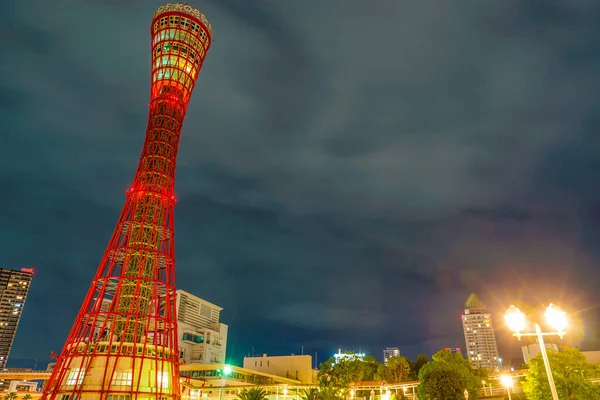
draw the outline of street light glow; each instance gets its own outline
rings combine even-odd
[[[565,312],[560,309],[559,307],[552,303],[550,303],[545,312],[545,317],[550,326],[551,326],[559,332],[564,332],[568,325],[567,317]]]
[[[537,336],[538,341],[551,393],[553,400],[559,400],[558,395],[546,349],[544,339],[544,335],[554,335],[558,336],[562,339],[565,334],[568,323],[566,313],[551,302],[545,313],[545,317],[549,325],[553,327],[556,331],[543,333],[538,322],[533,322],[535,332],[522,332],[525,328],[526,323],[524,314],[518,308],[513,305],[509,307],[505,315],[505,321],[508,327],[515,332],[514,336],[520,340],[522,336]],[[511,399],[509,387],[513,385],[511,376],[501,376],[500,379],[502,383],[507,389],[509,400]]]
[[[500,378],[501,383],[504,387],[509,388],[513,386],[513,380],[511,376],[507,375],[502,375]]]
[[[227,365],[225,365],[223,369],[223,374],[227,376],[231,374],[232,370],[231,366]]]
[[[518,308],[513,305],[511,305],[508,309],[504,316],[507,326],[513,331],[517,333],[522,332],[525,328],[526,323],[525,320],[525,316]]]

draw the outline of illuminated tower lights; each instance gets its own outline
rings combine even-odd
[[[76,400],[115,400],[178,399],[180,395],[178,357],[173,230],[175,197],[174,188],[176,157],[182,124],[195,83],[212,40],[211,26],[199,11],[183,4],[168,4],[155,11],[151,26],[152,69],[148,126],[139,165],[122,212],[108,246],[43,394],[42,399]]]

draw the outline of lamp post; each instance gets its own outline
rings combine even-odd
[[[232,370],[231,366],[227,365],[225,365],[222,370],[218,370],[221,376],[221,382],[219,394],[219,400],[222,400],[223,389],[224,383],[224,377],[228,376],[231,374]]]
[[[508,327],[515,332],[512,334],[519,339],[524,336],[537,336],[538,341],[550,387],[553,400],[559,400],[550,365],[548,358],[543,336],[547,336],[554,335],[558,336],[562,339],[566,333],[566,329],[568,324],[566,313],[554,304],[550,303],[550,305],[546,308],[545,317],[550,326],[556,330],[552,332],[542,332],[538,323],[534,323],[535,332],[523,333],[526,326],[526,320],[525,316],[518,308],[513,305],[510,306],[505,315],[505,320]]]
[[[511,397],[510,389],[513,385],[513,381],[511,376],[509,375],[502,375],[500,378],[501,384],[506,388],[508,396],[508,400],[512,400]]]

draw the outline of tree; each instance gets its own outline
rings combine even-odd
[[[406,357],[402,356],[396,356],[388,358],[386,366],[389,372],[389,378],[387,379],[389,383],[398,383],[406,381],[409,376],[411,371],[410,362]]]
[[[377,380],[385,380],[386,378],[381,374],[382,368],[385,368],[385,366],[377,360],[374,356],[370,355],[365,355],[362,361],[363,375],[362,380],[366,381]]]
[[[266,398],[266,393],[264,389],[258,387],[254,387],[250,389],[245,389],[237,395],[238,399],[243,400],[265,400]]]
[[[588,379],[600,376],[597,368],[587,363],[583,354],[577,349],[567,347],[563,347],[560,352],[549,349],[547,351],[549,362],[557,391],[559,399],[583,399],[596,400],[600,399],[600,387],[593,385]],[[552,398],[543,360],[541,354],[528,362],[528,371],[525,379],[523,383],[523,390],[529,400],[549,400]]]
[[[13,392],[9,392],[5,397],[5,400],[15,400],[17,397],[17,393]]]
[[[361,357],[352,352],[346,352],[346,357],[339,358],[336,363],[336,359],[332,357],[320,365],[320,369],[317,375],[318,382],[321,387],[332,386],[341,389],[348,388],[351,383],[358,382],[364,380],[365,376],[373,373],[372,366],[368,363],[362,360]]]
[[[319,400],[320,398],[319,394],[320,394],[319,390],[313,387],[308,390],[305,389],[299,397],[303,400]]]
[[[323,386],[325,387],[321,387],[318,398],[320,400],[333,400],[337,399],[339,393],[338,389],[332,386]]]
[[[33,397],[29,394],[27,394],[23,396],[22,400],[29,400]]]
[[[418,389],[419,400],[464,400],[464,393],[467,389],[470,400],[477,400],[481,386],[481,380],[476,374],[469,362],[460,355],[444,351],[440,351],[432,357],[432,361],[425,364],[421,369],[419,373],[419,377],[420,383]]]
[[[411,364],[411,369],[412,371],[410,376],[410,380],[414,381],[418,380],[419,374],[420,371],[423,366],[429,362],[430,362],[429,358],[425,355],[421,354],[418,354],[417,358],[414,363]]]

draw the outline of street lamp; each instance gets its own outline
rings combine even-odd
[[[501,384],[506,388],[508,396],[508,400],[512,400],[511,397],[510,389],[513,385],[513,380],[511,376],[509,375],[502,375],[500,378]]]
[[[216,371],[220,374],[221,380],[221,384],[219,394],[219,400],[221,400],[222,399],[224,382],[224,378],[228,376],[232,373],[232,369],[230,365],[225,365],[222,370],[218,370]]]
[[[525,316],[518,308],[513,305],[509,307],[505,315],[505,321],[508,327],[514,332],[513,336],[517,337],[519,340],[524,336],[537,336],[538,340],[552,395],[552,400],[559,400],[549,362],[543,336],[557,335],[562,339],[566,333],[568,322],[566,313],[557,306],[552,303],[546,308],[545,317],[547,322],[556,331],[542,333],[541,329],[538,323],[534,323],[535,332],[524,333],[526,325],[526,320]]]

